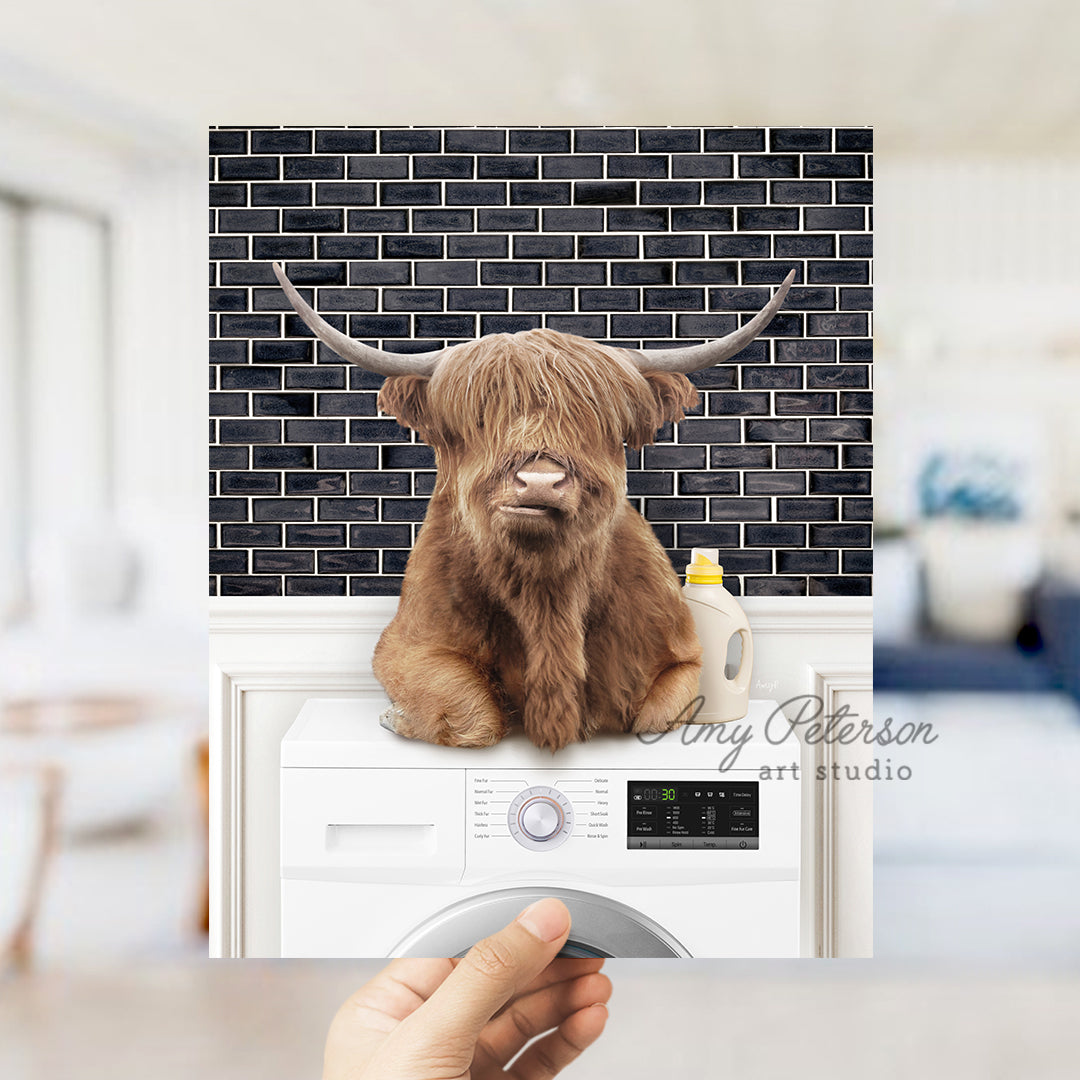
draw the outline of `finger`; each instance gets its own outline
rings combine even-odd
[[[599,958],[561,958],[557,957],[533,980],[495,1014],[497,1016],[508,1007],[513,1001],[546,987],[570,981],[601,970],[604,960]]]
[[[594,1004],[570,1016],[555,1030],[528,1047],[508,1072],[516,1080],[547,1080],[555,1076],[576,1058],[601,1035],[606,1022],[608,1014],[605,1004]]]
[[[406,1022],[418,1044],[426,1042],[444,1045],[450,1032],[456,1041],[471,1047],[487,1022],[504,1004],[530,984],[555,957],[570,933],[570,917],[566,907],[556,899],[546,898],[529,905],[512,923],[475,945],[425,1003]]]
[[[587,975],[573,981],[554,985],[515,1000],[496,1018],[485,1027],[478,1044],[496,1061],[505,1066],[530,1040],[543,1033],[557,1027],[572,1015],[594,1004],[604,1004],[609,1000],[612,990],[611,981],[605,976],[597,973]]]
[[[387,1021],[376,1026],[389,1031],[396,1022],[404,1019],[425,1002],[453,969],[446,959],[417,959],[396,959],[347,999],[341,1011],[366,1015],[372,1023],[377,1014]]]

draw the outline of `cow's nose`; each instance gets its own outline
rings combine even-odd
[[[562,467],[550,459],[541,457],[528,462],[514,475],[514,488],[522,504],[528,504],[534,501],[547,504],[556,504],[568,483],[567,474]]]

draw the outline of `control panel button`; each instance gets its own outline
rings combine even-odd
[[[562,844],[572,834],[574,821],[573,808],[566,795],[554,788],[537,786],[523,790],[513,799],[507,813],[507,823],[511,836],[522,846],[535,851],[550,850]]]
[[[659,847],[659,840],[654,837],[635,837],[627,838],[627,848],[630,850],[641,850],[645,849],[654,850]]]

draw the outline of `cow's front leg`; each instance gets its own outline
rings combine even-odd
[[[464,655],[446,647],[431,645],[408,645],[380,640],[374,655],[373,670],[394,704],[384,724],[403,736],[443,745],[476,747],[493,745],[505,736],[508,724],[498,687]]]
[[[672,664],[658,675],[644,700],[630,729],[636,733],[652,733],[665,732],[689,722],[695,712],[694,701],[698,692],[699,677],[702,665],[699,659]]]

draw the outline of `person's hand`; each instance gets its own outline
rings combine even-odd
[[[503,1075],[522,1080],[544,1080],[557,1074],[601,1034],[608,1015],[605,1005],[611,994],[611,983],[600,971],[603,960],[555,958],[570,934],[570,915],[558,900],[544,899],[528,907],[514,922],[478,944],[460,961],[445,959],[400,959],[392,962],[344,1003],[330,1026],[324,1061],[324,1080],[484,1080]],[[507,1071],[507,1066],[529,1041],[544,1032],[549,1032],[530,1046]]]

